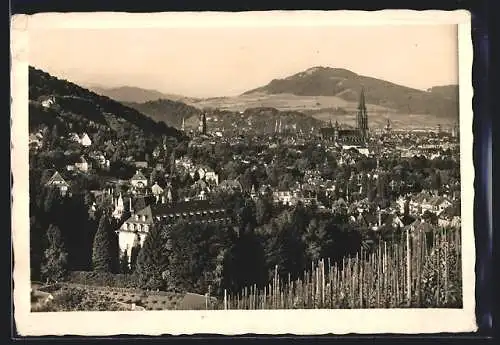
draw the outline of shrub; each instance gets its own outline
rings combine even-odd
[[[115,274],[107,272],[76,271],[72,271],[74,272],[70,272],[68,279],[70,283],[98,286],[114,287],[121,288],[137,288],[136,277],[132,274]]]

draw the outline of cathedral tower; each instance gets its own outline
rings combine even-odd
[[[360,132],[361,136],[365,139],[367,138],[368,134],[368,119],[366,107],[365,100],[364,88],[362,88],[358,107],[357,122],[357,128]]]
[[[203,112],[200,117],[200,120],[198,130],[200,134],[205,135],[207,130],[206,118],[206,114]]]

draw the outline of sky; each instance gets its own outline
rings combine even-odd
[[[108,87],[131,86],[157,90],[161,92],[193,97],[235,96],[251,89],[265,85],[273,79],[284,78],[315,66],[345,68],[359,74],[382,79],[402,85],[424,90],[433,86],[458,83],[458,50],[457,25],[441,25],[326,27],[282,27],[254,28],[243,27],[227,28],[220,27],[202,28],[143,28],[139,29],[117,28],[90,29],[84,28],[43,28],[29,31],[29,64],[56,76],[84,86],[101,86]]]

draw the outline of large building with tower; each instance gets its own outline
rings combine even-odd
[[[356,128],[352,129],[343,129],[341,125],[336,121],[334,126],[330,121],[330,127],[325,127],[320,129],[320,133],[323,140],[333,141],[339,144],[347,145],[362,146],[366,145],[369,138],[368,115],[367,113],[364,89],[361,90],[356,121]]]
[[[140,210],[135,211],[131,209],[129,218],[124,221],[116,232],[118,236],[119,245],[121,256],[125,252],[130,262],[133,246],[136,245],[142,246],[151,228],[156,224],[162,224],[166,226],[171,226],[176,224],[181,221],[188,223],[211,224],[217,224],[231,225],[234,221],[234,216],[226,209],[215,205],[205,200],[197,200],[175,203],[163,198],[155,203],[151,204]]]

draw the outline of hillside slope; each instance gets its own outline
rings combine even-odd
[[[183,117],[186,121],[192,117],[198,118],[201,113],[201,110],[197,108],[178,101],[175,101],[167,99],[161,99],[154,101],[150,101],[143,103],[123,103],[126,105],[148,116],[156,121],[162,121],[171,127],[181,128]]]
[[[430,92],[441,96],[447,99],[454,100],[458,100],[459,98],[459,89],[458,85],[444,85],[440,86],[436,86],[429,89],[427,90]]]
[[[96,93],[110,98],[119,102],[132,103],[143,103],[151,101],[155,101],[160,99],[164,99],[179,100],[185,97],[172,94],[166,94],[155,90],[129,86],[125,86],[113,88],[109,88],[93,86],[88,89]]]
[[[162,122],[157,122],[134,109],[126,106],[107,97],[98,95],[71,82],[57,78],[43,71],[29,67],[29,93],[30,107],[29,119],[30,129],[42,124],[51,126],[58,123],[76,130],[89,131],[98,128],[112,131],[120,134],[133,132],[151,136],[162,135],[179,139],[183,137],[182,133],[174,128],[167,126]],[[55,104],[50,107],[42,107],[42,99],[53,98]]]
[[[349,102],[357,102],[361,90],[364,86],[367,104],[375,105],[401,112],[412,114],[426,114],[441,117],[456,117],[458,113],[458,99],[453,97],[444,97],[440,92],[428,92],[399,85],[379,79],[359,75],[348,70],[325,67],[314,67],[283,79],[276,79],[264,86],[246,92],[241,96],[248,96],[256,93],[272,95],[283,94],[290,94],[298,96],[334,96]]]

